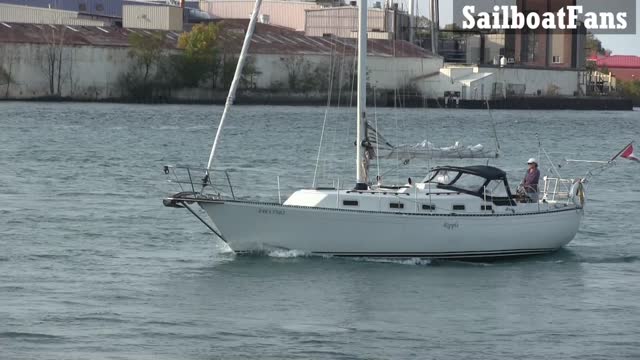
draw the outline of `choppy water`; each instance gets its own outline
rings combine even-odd
[[[552,255],[484,264],[419,260],[388,262],[365,259],[315,258],[292,252],[256,257],[234,257],[185,211],[162,207],[161,198],[175,189],[166,184],[160,168],[169,163],[201,163],[206,161],[220,107],[21,103],[0,103],[0,359],[151,359],[288,358],[369,359],[374,358],[475,359],[515,358],[640,359],[640,247],[638,213],[640,206],[640,166],[624,160],[591,184],[585,222],[575,240],[565,249]],[[233,167],[232,179],[244,195],[266,199],[275,197],[276,175],[280,175],[286,189],[311,184],[324,109],[297,107],[235,107],[223,140],[220,166]],[[555,111],[551,112],[506,111],[493,113],[505,158],[495,162],[519,178],[527,158],[538,155],[537,132],[553,158],[606,159],[633,138],[640,140],[640,113]],[[491,143],[491,125],[487,111],[402,110],[378,109],[379,128],[393,142],[417,142],[425,137],[442,146],[459,139],[468,144]],[[319,177],[325,182],[338,177],[346,183],[352,182],[353,146],[352,110],[332,110],[326,127],[324,159],[340,159],[325,162]],[[395,172],[387,162],[380,169],[390,181],[425,174],[425,164],[411,164]],[[561,168],[568,175],[581,174],[585,168]]]

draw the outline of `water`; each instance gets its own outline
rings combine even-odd
[[[176,189],[165,183],[161,165],[175,163],[199,164],[206,161],[220,107],[23,103],[0,103],[0,359],[200,359],[269,358],[360,359],[383,358],[482,359],[511,358],[640,359],[640,250],[638,216],[640,208],[640,165],[624,160],[593,181],[589,189],[586,218],[576,239],[565,249],[551,255],[487,263],[417,260],[391,261],[311,257],[295,251],[236,258],[187,212],[163,207],[160,199]],[[267,200],[276,197],[276,175],[281,175],[284,190],[311,184],[323,118],[324,108],[286,107],[236,107],[223,138],[219,166],[233,167],[232,179],[244,195]],[[495,111],[493,115],[505,157],[495,163],[513,173],[515,183],[524,172],[526,159],[538,155],[537,132],[552,158],[606,159],[632,139],[640,139],[639,112]],[[377,109],[378,126],[391,142],[416,142],[426,138],[441,146],[456,140],[491,145],[492,128],[487,111],[401,110]],[[327,123],[319,182],[328,182],[338,177],[349,185],[353,180],[353,110],[332,110]],[[426,164],[412,164],[395,171],[388,160],[380,167],[388,182],[424,175]],[[584,165],[560,169],[568,176],[585,172]],[[550,173],[548,165],[542,165],[543,175]]]

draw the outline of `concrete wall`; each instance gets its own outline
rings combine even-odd
[[[496,76],[496,82],[502,83],[505,89],[507,84],[525,84],[525,95],[538,95],[538,92],[543,95],[573,96],[575,92],[584,93],[584,88],[580,88],[579,83],[580,72],[575,70],[552,70],[532,69],[510,68],[507,67],[503,68],[481,68],[481,71],[493,72]]]
[[[128,56],[128,49],[115,47],[105,48],[85,46],[77,47],[64,47],[62,59],[61,95],[85,99],[99,99],[121,96],[117,87],[117,81],[120,74],[132,64]],[[0,65],[6,70],[11,69],[11,75],[15,83],[0,85],[0,97],[19,98],[30,98],[50,95],[49,91],[48,72],[45,60],[47,45],[25,44],[0,44]]]
[[[118,81],[120,75],[130,70],[134,65],[128,55],[129,49],[125,47],[68,46],[63,48],[61,95],[84,99],[101,99],[121,96]],[[16,82],[8,86],[0,83],[0,97],[21,98],[30,98],[50,95],[47,69],[45,58],[48,45],[24,44],[0,44],[0,64],[5,70],[11,68],[11,75]],[[442,65],[442,58],[397,58],[370,56],[368,59],[369,83],[379,89],[389,89],[400,88],[410,83],[410,79],[438,70]],[[253,54],[255,64],[260,74],[254,79],[258,89],[267,89],[279,82],[285,89],[289,80],[284,60],[288,55]],[[321,63],[328,67],[331,60],[329,55],[303,55],[311,70]],[[343,73],[350,73],[354,58],[348,56],[344,61]]]
[[[428,73],[437,71],[442,65],[442,58],[396,58],[368,56],[368,83],[379,89],[388,89],[401,88],[410,84],[412,78]],[[286,86],[288,81],[288,76],[285,61],[291,55],[254,55],[256,67],[262,73],[256,80],[256,87],[261,88],[269,88],[275,83],[280,83]],[[319,65],[329,66],[331,60],[328,55],[305,55],[304,58],[309,64],[312,69]],[[343,62],[343,82],[347,82],[353,62],[353,57],[346,57]]]

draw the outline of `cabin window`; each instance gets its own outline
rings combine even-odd
[[[476,175],[463,173],[455,182],[454,184],[450,184],[460,189],[469,191],[473,192],[477,192],[481,190],[483,185],[486,181],[486,179],[482,177]]]
[[[492,211],[493,209],[492,210],[492,205],[481,205],[481,210],[484,211]]]
[[[397,202],[399,203],[391,203],[389,204],[390,208],[395,209],[403,209],[405,204]]]
[[[357,200],[343,200],[343,205],[346,206],[358,206],[359,204]]]
[[[454,210],[463,211],[465,210],[465,205],[453,205],[452,209]]]
[[[83,12],[87,11],[87,7],[85,3],[79,3],[78,6],[78,11]]]
[[[99,12],[103,12],[104,10],[104,5],[99,3],[97,4],[96,5],[96,11]]]
[[[422,206],[422,210],[427,210],[431,211],[435,210],[435,205],[431,204],[423,204]]]

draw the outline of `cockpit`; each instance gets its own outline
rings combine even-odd
[[[438,189],[442,189],[464,193],[480,197],[492,201],[497,204],[512,205],[514,204],[505,172],[495,167],[482,165],[478,166],[469,166],[465,167],[445,166],[433,168],[423,181],[426,184],[435,184]]]

